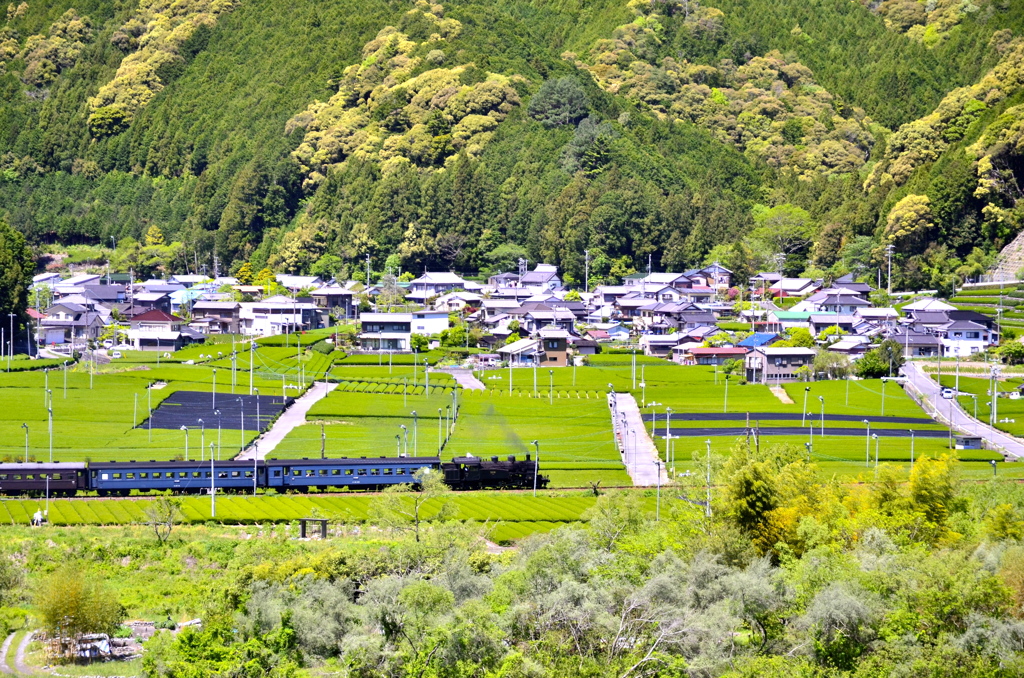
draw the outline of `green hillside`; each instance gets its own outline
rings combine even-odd
[[[0,214],[42,248],[118,242],[115,269],[135,265],[138,243],[155,224],[169,241],[182,241],[177,265],[237,267],[246,261],[281,271],[355,274],[368,253],[376,270],[451,267],[465,271],[507,269],[519,256],[552,261],[581,283],[584,249],[592,251],[592,284],[647,266],[681,269],[717,258],[742,274],[787,253],[787,273],[873,275],[885,244],[895,243],[903,285],[945,288],[980,269],[1019,230],[1020,63],[1024,8],[1001,0],[894,7],[835,0],[629,2],[625,0],[446,2],[444,6],[406,0],[294,4],[275,0],[145,0],[121,3],[63,0],[10,5],[0,29]]]

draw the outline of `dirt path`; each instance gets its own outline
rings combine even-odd
[[[18,646],[14,660],[14,669],[17,674],[23,676],[30,676],[37,675],[35,671],[25,663],[25,655],[29,644],[32,640],[34,636],[34,632],[28,632],[22,639]]]
[[[11,644],[16,634],[11,632],[0,647],[0,673],[9,674],[13,674],[13,671],[7,663],[7,655]]]
[[[780,387],[770,387],[772,394],[776,396],[782,403],[787,404],[796,404],[788,395],[784,388]]]

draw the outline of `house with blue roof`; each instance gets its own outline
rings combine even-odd
[[[767,346],[776,341],[780,336],[776,333],[770,332],[756,332],[737,343],[737,347],[752,348]]]

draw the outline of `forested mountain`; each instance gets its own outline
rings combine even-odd
[[[117,267],[134,266],[150,226],[182,244],[177,268],[211,266],[215,253],[224,271],[247,261],[281,271],[357,275],[367,254],[375,270],[445,268],[467,271],[509,269],[520,256],[560,264],[571,283],[582,283],[585,249],[590,251],[592,285],[646,266],[676,270],[717,259],[739,272],[774,264],[781,252],[786,273],[874,275],[887,244],[895,244],[898,285],[945,288],[984,268],[1021,227],[1020,186],[1024,140],[1024,5],[1007,0],[850,2],[845,0],[449,0],[442,5],[410,0],[177,0],[40,0],[9,5],[0,25],[0,214],[37,245],[118,242]]]

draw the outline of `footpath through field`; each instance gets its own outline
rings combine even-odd
[[[924,372],[919,364],[909,361],[900,369],[909,384],[919,395],[921,407],[926,410],[932,407],[935,419],[948,421],[952,427],[966,434],[982,437],[990,447],[1004,454],[1010,462],[1024,458],[1024,442],[977,420],[966,413],[954,399],[946,400],[941,398],[939,384]]]
[[[270,430],[254,440],[250,446],[238,455],[236,459],[241,460],[264,459],[293,429],[306,423],[306,415],[315,403],[325,397],[339,385],[337,383],[317,382],[303,395],[294,401],[292,405],[283,411]]]
[[[636,486],[658,486],[660,467],[661,484],[668,482],[667,471],[663,465],[659,465],[659,456],[656,446],[649,436],[638,406],[633,395],[626,393],[610,393],[608,397],[617,443],[628,473]]]

